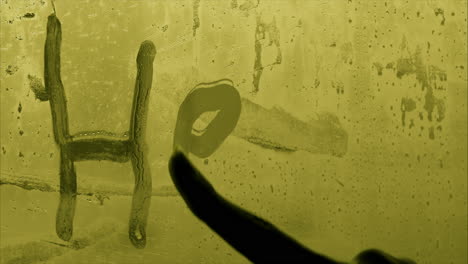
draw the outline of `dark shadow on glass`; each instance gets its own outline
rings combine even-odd
[[[174,183],[187,205],[194,214],[233,247],[251,261],[255,263],[300,263],[337,264],[342,263],[308,249],[270,223],[228,201],[220,195],[216,191],[200,172],[194,167],[182,152],[176,150],[169,163],[169,170]],[[378,250],[373,249],[364,251],[355,258],[352,263],[363,264],[414,264],[415,262],[405,259],[398,259]]]

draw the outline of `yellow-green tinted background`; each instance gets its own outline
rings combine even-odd
[[[178,108],[188,92],[197,84],[225,78],[232,79],[242,98],[243,106],[238,126],[215,153],[205,160],[190,157],[220,193],[236,203],[269,220],[310,248],[342,260],[349,260],[361,250],[372,247],[379,248],[394,255],[411,257],[419,263],[467,263],[467,0],[370,1],[204,0],[185,1],[155,0],[110,1],[56,0],[57,17],[62,21],[62,77],[67,97],[71,133],[87,130],[127,131],[128,127],[136,72],[135,59],[140,43],[147,39],[153,41],[157,50],[148,117],[149,160],[153,178],[153,195],[147,231],[148,246],[142,250],[135,249],[128,240],[127,227],[134,179],[130,164],[91,161],[77,163],[78,191],[94,193],[78,197],[74,228],[74,249],[50,243],[68,244],[55,235],[55,217],[58,201],[58,150],[53,139],[49,103],[36,100],[30,86],[43,84],[43,60],[47,18],[53,11],[50,0],[1,0],[1,208],[0,255],[3,263],[246,263],[245,259],[191,214],[173,186],[167,169]],[[330,134],[313,132],[324,118],[338,123],[347,136],[342,157],[329,153]],[[253,135],[279,147],[268,148],[249,139]],[[304,132],[297,124],[307,124],[310,134]],[[259,77],[255,64],[261,63],[263,71]]]

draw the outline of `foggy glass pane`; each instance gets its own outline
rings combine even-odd
[[[130,0],[126,1],[54,0],[2,0],[0,30],[1,92],[0,263],[249,263],[249,258],[227,243],[191,210],[205,205],[186,203],[171,178],[168,164],[175,149],[182,151],[223,198],[269,222],[307,248],[336,260],[352,263],[353,258],[366,249],[376,249],[398,258],[407,258],[419,263],[467,263],[467,0],[446,1],[268,0]],[[203,203],[203,194],[192,202]]]

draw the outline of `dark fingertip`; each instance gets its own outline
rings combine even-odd
[[[178,167],[179,167],[188,163],[189,163],[184,153],[177,148],[176,148],[173,153],[170,159],[169,166],[171,173],[175,173]]]
[[[185,159],[185,160],[187,159],[185,155],[182,150],[178,147],[175,147],[175,149],[172,155],[172,158],[177,160],[181,160]]]
[[[186,187],[181,185],[188,180],[187,177],[191,177],[194,173],[194,169],[191,164],[187,157],[180,149],[176,148],[170,159],[169,166],[170,175],[179,191],[181,187],[183,188]],[[184,177],[186,179],[183,181]]]
[[[202,196],[211,195],[215,194],[215,190],[212,186],[189,160],[186,155],[182,150],[176,148],[173,153],[169,163],[169,169],[171,177],[176,187],[183,197],[188,197],[193,198],[202,199]]]

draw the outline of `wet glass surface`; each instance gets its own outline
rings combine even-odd
[[[393,255],[409,257],[419,263],[467,263],[467,1],[344,1],[233,0],[155,1],[88,1],[55,0],[55,13],[61,24],[61,78],[67,106],[68,132],[78,143],[69,147],[83,150],[75,162],[77,195],[72,237],[65,242],[56,234],[56,217],[59,206],[61,149],[55,139],[51,101],[44,74],[48,16],[54,13],[50,0],[11,1],[1,0],[1,108],[0,243],[2,263],[242,263],[249,262],[193,215],[175,188],[168,171],[168,163],[173,151],[177,124],[192,125],[191,138],[182,144],[192,147],[189,158],[224,197],[274,224],[309,248],[347,262],[364,249],[379,248]],[[156,46],[149,90],[141,144],[133,144],[131,131],[137,80],[137,58],[141,44],[148,39]],[[142,171],[150,172],[150,184],[142,184],[151,195],[145,231],[135,224],[135,238],[146,236],[146,248],[137,250],[129,236],[129,223],[132,207],[134,197],[135,175]],[[188,98],[206,85],[220,85],[233,93],[206,103],[206,111],[198,117],[180,114],[196,108]],[[95,151],[90,143],[97,139],[106,151]],[[140,150],[144,155],[144,162],[129,155]],[[201,138],[208,130],[215,136]]]

